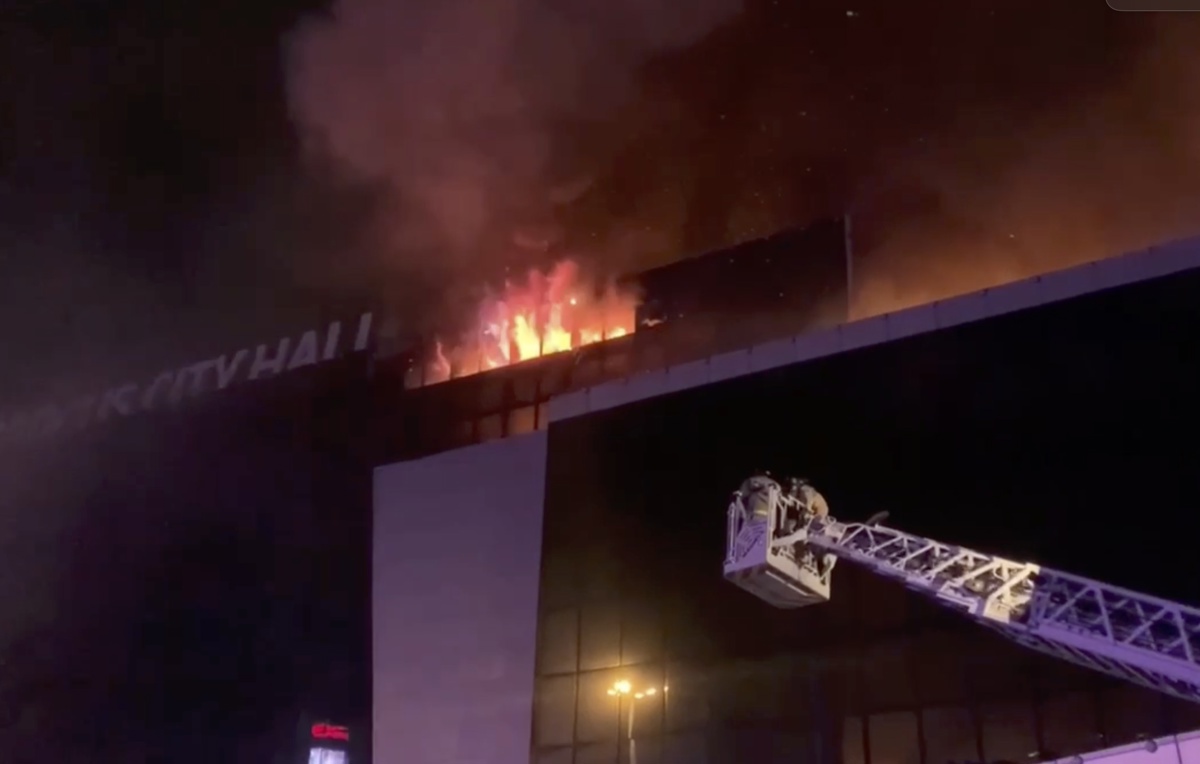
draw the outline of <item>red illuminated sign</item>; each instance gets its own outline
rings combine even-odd
[[[349,741],[350,737],[348,728],[344,726],[333,725],[322,723],[312,724],[311,731],[312,739],[321,740]]]

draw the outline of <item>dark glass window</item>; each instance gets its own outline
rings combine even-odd
[[[575,764],[619,764],[621,753],[619,743],[623,748],[624,742],[615,740],[598,743],[592,743],[579,746],[575,752]]]
[[[842,754],[841,761],[845,764],[866,764],[865,741],[865,727],[862,717],[848,717],[843,720],[842,729]]]
[[[535,754],[534,761],[538,764],[573,764],[574,750],[569,747],[561,747],[559,748],[547,748],[538,750]]]
[[[1145,738],[1152,738],[1164,733],[1163,714],[1164,701],[1161,695],[1147,689],[1125,684],[1119,684],[1103,690],[1100,695],[1101,705],[1101,718],[1108,745],[1118,745]]]
[[[575,693],[576,679],[574,675],[538,679],[535,686],[534,729],[534,744],[539,747],[569,745],[573,742],[575,707]]]
[[[663,656],[664,638],[664,628],[662,608],[649,603],[639,602],[626,602],[623,608],[622,619],[623,629],[621,645],[621,663],[625,665],[642,663],[661,660]]]
[[[949,762],[978,761],[981,757],[979,746],[979,731],[973,714],[968,708],[943,706],[927,708],[922,711],[922,727],[927,764],[945,764]]]
[[[625,732],[620,722],[621,707],[626,701],[623,697],[610,695],[608,691],[618,682],[627,679],[621,669],[610,669],[609,670],[587,671],[580,674],[579,687],[577,738],[578,742],[590,742],[615,740]]]
[[[920,761],[920,747],[918,735],[917,715],[912,712],[895,712],[870,716],[867,720],[871,764],[907,764]]]
[[[486,442],[498,439],[504,436],[503,427],[504,419],[504,415],[500,414],[491,414],[481,418],[478,422],[477,436],[478,442]]]
[[[680,731],[702,727],[709,721],[710,715],[709,697],[710,685],[708,672],[696,665],[684,663],[672,663],[667,666],[665,682],[669,692],[665,695],[667,728],[672,731]]]
[[[1017,646],[983,630],[976,628],[974,634],[964,637],[962,649],[965,657],[967,680],[973,696],[981,701],[1000,701],[1021,698],[1032,698],[1034,694],[1030,675],[1032,662],[1040,658],[1027,649]]]
[[[621,665],[621,614],[619,605],[614,602],[589,602],[581,608],[580,629],[580,670],[606,669]]]
[[[910,659],[918,695],[924,703],[935,705],[964,703],[967,698],[965,682],[966,666],[963,655],[964,643],[970,636],[954,632],[929,631],[918,635],[910,646]]]
[[[1050,696],[1041,703],[1039,709],[1045,753],[1052,754],[1058,757],[1095,750],[1104,747],[1104,740],[1101,734],[1099,709],[1096,696],[1087,692],[1075,692]]]
[[[1007,703],[984,705],[980,711],[984,759],[989,760],[1027,761],[1038,756],[1039,750],[1036,738],[1033,708],[1029,702],[1011,702]]]
[[[619,596],[620,574],[619,558],[616,553],[605,544],[590,544],[579,553],[579,565],[581,589],[580,596],[587,600],[603,600],[614,599]]]
[[[1172,698],[1164,698],[1167,704],[1166,715],[1168,727],[1172,732],[1189,732],[1200,728],[1200,704],[1188,702]]]
[[[508,412],[506,426],[508,436],[514,436],[532,432],[537,429],[536,406],[529,405],[514,409]]]
[[[661,747],[662,755],[662,764],[704,764],[708,761],[706,741],[703,733],[698,731],[672,733],[663,738]]]
[[[909,655],[904,644],[885,643],[870,646],[861,655],[860,671],[862,686],[862,702],[866,711],[879,711],[916,706]]]
[[[541,606],[548,609],[576,605],[578,596],[577,577],[578,573],[577,560],[571,553],[570,549],[560,545],[545,550],[543,554],[540,592]]]
[[[539,670],[571,672],[578,657],[578,700],[570,700],[575,761],[628,762],[629,708],[633,708],[640,764],[800,761],[827,764],[931,764],[1000,759],[1027,762],[1049,754],[1068,755],[1200,723],[1190,709],[1128,686],[1106,686],[1090,673],[1026,650],[868,570],[842,562],[834,572],[832,601],[795,611],[771,607],[721,577],[725,500],[747,474],[763,468],[807,475],[825,493],[836,516],[853,521],[887,508],[897,528],[1103,579],[1150,566],[1113,568],[1108,550],[1122,543],[1118,524],[1094,524],[1094,510],[1111,499],[1093,475],[1111,472],[1156,492],[1156,505],[1183,505],[1195,494],[1184,479],[1172,483],[1164,459],[1186,464],[1200,455],[1155,452],[1154,442],[1130,434],[1171,431],[1175,445],[1200,426],[1200,406],[1181,383],[1164,392],[1162,380],[1185,379],[1200,353],[1200,340],[1187,339],[1187,352],[1153,346],[1144,337],[1176,337],[1194,315],[1200,274],[1192,275],[1188,290],[1135,300],[1108,296],[1090,298],[1094,307],[1051,306],[713,385],[554,424],[550,436]],[[593,347],[568,366],[578,385],[621,371],[619,359]],[[664,690],[644,706],[606,692],[619,680]],[[1169,597],[1191,578],[1164,575],[1151,582],[1113,580]],[[509,431],[528,430],[527,408],[508,413]],[[1088,544],[1070,543],[1082,522],[1100,536]],[[529,407],[531,390],[513,387],[512,397]],[[696,349],[721,340],[697,332]],[[1072,346],[1070,363],[1058,363],[1064,343]],[[1094,385],[1094,369],[1105,370],[1105,386]],[[544,407],[538,402],[536,427],[545,426]],[[577,612],[581,626],[575,635],[569,614]]]
[[[574,672],[578,669],[579,623],[579,612],[574,609],[563,609],[549,612],[542,617],[538,651],[538,670],[540,674],[553,674]]]
[[[908,615],[908,604],[910,596],[898,582],[872,575],[864,575],[858,582],[857,602],[860,633],[878,633],[899,632],[904,628]]]

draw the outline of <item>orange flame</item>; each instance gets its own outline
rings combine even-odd
[[[585,283],[576,264],[568,260],[560,262],[547,272],[531,271],[522,283],[507,282],[498,293],[491,294],[480,302],[473,331],[452,344],[437,340],[432,358],[425,367],[423,384],[430,384],[477,373],[623,336],[634,331],[635,297],[611,286],[601,291]]]

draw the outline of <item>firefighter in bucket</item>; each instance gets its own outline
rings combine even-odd
[[[807,529],[815,522],[822,522],[829,519],[828,503],[806,478],[790,478],[782,488],[774,481],[767,478],[774,491],[774,496],[770,495],[766,487],[760,488],[764,499],[773,499],[766,504],[774,507],[777,514],[774,519],[775,539],[781,539],[786,546],[788,537],[795,537],[795,542],[801,542],[804,536],[801,532]],[[837,558],[831,554],[816,555],[813,561],[818,575],[823,577],[832,570]]]

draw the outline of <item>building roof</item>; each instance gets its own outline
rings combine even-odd
[[[550,401],[550,423],[609,409],[642,400],[760,372],[994,317],[1200,268],[1200,236],[1161,245],[928,304],[847,323],[648,372],[565,394]]]

